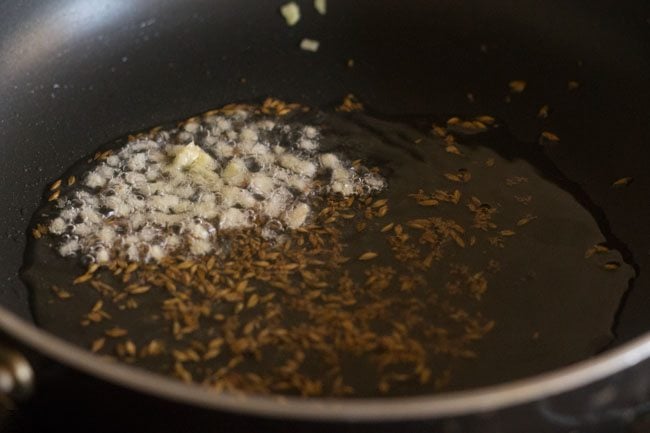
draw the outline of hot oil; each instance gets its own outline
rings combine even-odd
[[[32,290],[32,305],[37,324],[84,347],[101,346],[97,351],[152,370],[193,379],[224,390],[219,380],[228,380],[226,389],[310,395],[412,395],[468,388],[504,382],[548,370],[592,356],[611,342],[614,317],[634,272],[618,251],[607,246],[612,236],[590,210],[588,198],[560,174],[533,147],[516,141],[499,122],[467,129],[461,124],[433,131],[430,125],[446,121],[432,117],[393,118],[362,113],[308,112],[289,117],[289,122],[319,125],[322,129],[322,148],[378,168],[389,184],[385,192],[336,209],[336,216],[324,209],[341,205],[318,198],[311,218],[315,227],[333,226],[340,232],[335,243],[325,236],[325,247],[340,246],[342,260],[332,264],[330,252],[318,254],[316,245],[309,248],[313,264],[303,269],[320,274],[320,281],[304,282],[313,276],[290,271],[292,285],[274,285],[269,280],[251,279],[242,303],[206,302],[203,295],[187,291],[192,301],[209,309],[194,332],[178,337],[160,307],[170,296],[169,290],[153,288],[135,297],[137,306],[111,302],[85,283],[72,286],[71,281],[86,270],[76,260],[59,258],[45,238],[30,242],[24,274]],[[291,331],[276,343],[237,352],[237,340],[263,335],[264,328]],[[102,299],[103,320],[83,326],[79,322]],[[160,356],[138,356],[153,340],[161,342],[166,351]],[[114,287],[120,287],[120,277],[100,269],[95,277]],[[69,171],[80,180],[90,164],[84,160]],[[104,333],[118,326],[128,333],[113,339]],[[63,301],[52,289],[53,284],[73,295]],[[281,312],[269,322],[257,321],[276,307]],[[268,246],[269,253],[282,251],[286,243]],[[52,210],[45,204],[35,221]],[[309,241],[309,229],[296,235]],[[266,304],[258,300],[276,296]]]

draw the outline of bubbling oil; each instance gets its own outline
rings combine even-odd
[[[98,267],[88,281],[71,284],[88,269],[78,258],[60,257],[57,238],[46,232],[29,243],[23,275],[31,290],[32,309],[38,325],[77,344],[137,366],[227,391],[360,397],[418,395],[502,383],[562,366],[594,355],[613,339],[612,326],[619,304],[635,273],[620,252],[607,246],[611,234],[591,211],[588,198],[530,146],[517,142],[500,122],[487,118],[453,122],[448,126],[437,116],[393,117],[360,112],[310,110],[258,115],[263,118],[298,128],[312,125],[319,129],[321,150],[344,160],[357,162],[385,179],[386,189],[362,193],[353,200],[333,191],[310,197],[311,212],[304,227],[287,230],[280,238],[268,239],[255,227],[216,233],[212,253],[198,258],[179,250],[179,259],[133,270],[132,280],[122,281],[129,264]],[[53,202],[45,202],[34,216],[34,224],[45,224],[58,212]],[[64,175],[80,179],[99,162],[83,159]],[[127,140],[121,139],[100,150],[120,150]]]

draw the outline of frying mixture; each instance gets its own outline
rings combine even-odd
[[[515,142],[501,123],[487,115],[468,119],[427,117],[393,118],[368,113],[351,95],[336,110],[319,110],[268,98],[262,105],[230,105],[178,123],[119,139],[71,167],[51,188],[34,217],[33,231],[22,276],[30,286],[34,317],[39,326],[104,356],[223,391],[336,396],[414,395],[493,384],[540,372],[591,356],[611,342],[614,316],[635,272],[618,251],[608,248],[606,226],[590,212],[588,198],[550,166],[530,145]]]

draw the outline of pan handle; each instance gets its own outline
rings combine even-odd
[[[26,398],[30,395],[33,389],[34,379],[34,373],[32,367],[25,357],[19,352],[3,344],[0,344],[0,396],[18,400]]]

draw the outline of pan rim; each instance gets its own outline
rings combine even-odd
[[[366,421],[410,421],[468,415],[480,412],[489,412],[540,400],[580,388],[628,369],[650,357],[650,331],[620,346],[582,361],[544,373],[501,384],[428,396],[370,399],[347,399],[305,398],[285,396],[246,396],[222,393],[218,394],[211,390],[192,385],[126,364],[111,362],[48,332],[23,319],[0,304],[0,328],[19,341],[58,362],[102,380],[139,392],[171,401],[209,409],[249,415],[307,421],[353,422]]]

